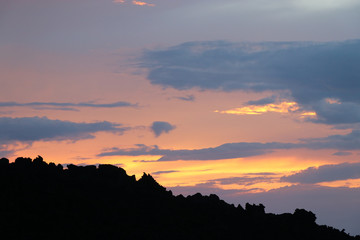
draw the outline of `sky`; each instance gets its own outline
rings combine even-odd
[[[266,211],[275,213],[292,212],[299,207],[315,212],[318,224],[326,224],[355,235],[360,234],[360,69],[360,2],[356,0],[221,0],[155,0],[143,1],[117,0],[0,0],[0,155],[13,161],[20,156],[34,158],[40,154],[47,162],[82,165],[97,164],[115,164],[138,178],[145,172],[153,175],[157,181],[175,194],[214,193],[232,204],[263,203]]]

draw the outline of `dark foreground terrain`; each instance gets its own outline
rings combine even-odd
[[[219,199],[216,195],[204,196],[197,194],[187,197],[175,196],[157,183],[150,175],[145,174],[137,181],[134,176],[128,176],[124,169],[109,165],[89,166],[81,167],[70,165],[64,170],[62,166],[44,162],[40,156],[33,160],[29,158],[19,158],[13,163],[9,164],[9,160],[4,158],[0,159],[0,239],[155,239],[242,239],[246,240],[255,239],[322,239],[327,240],[360,239],[360,236],[354,237],[350,236],[344,232],[327,226],[320,226],[315,223],[316,218],[313,213],[302,209],[296,209],[293,214],[288,213],[277,215],[264,212],[264,206],[248,204],[244,207],[231,205]]]

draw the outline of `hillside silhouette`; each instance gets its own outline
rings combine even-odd
[[[7,158],[0,159],[0,239],[126,239],[198,239],[237,239],[241,240],[274,239],[281,240],[302,239],[322,239],[327,240],[360,239],[360,236],[353,237],[344,232],[328,226],[315,224],[316,216],[312,212],[297,208],[294,213],[275,214],[265,213],[265,208],[262,204],[256,205],[247,203],[244,208],[240,205],[236,206],[227,203],[215,195],[203,196],[199,193],[187,197],[174,195],[156,182],[153,177],[146,173],[138,180],[133,176],[128,176],[124,169],[112,165],[86,166],[67,165],[67,169],[63,169],[62,165],[48,164],[39,156],[33,160],[29,158],[18,158],[11,164]]]

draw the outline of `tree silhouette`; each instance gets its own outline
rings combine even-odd
[[[261,204],[257,205],[247,203],[244,209],[241,205],[235,206],[227,203],[214,194],[205,197],[199,193],[185,197],[181,195],[175,196],[155,181],[151,175],[145,173],[138,181],[134,176],[128,176],[124,169],[112,165],[86,166],[67,165],[67,169],[53,163],[46,163],[40,155],[33,160],[29,158],[18,158],[11,164],[7,158],[0,158],[0,239],[161,239],[266,239],[322,239],[327,240],[360,239],[360,236],[353,237],[332,227],[316,225],[316,215],[303,209],[296,209],[293,214],[288,213],[277,215],[265,212],[265,207]]]

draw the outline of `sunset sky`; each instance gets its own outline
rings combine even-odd
[[[13,161],[19,156],[35,158],[39,154],[48,162],[83,165],[94,164],[116,164],[138,178],[146,171],[175,194],[215,193],[228,202],[243,205],[247,202],[264,204],[267,212],[279,213],[292,212],[297,208],[304,208],[317,214],[317,223],[330,225],[355,235],[360,233],[360,103],[360,0],[153,0],[149,1],[113,0],[0,0],[0,157],[6,157]]]

